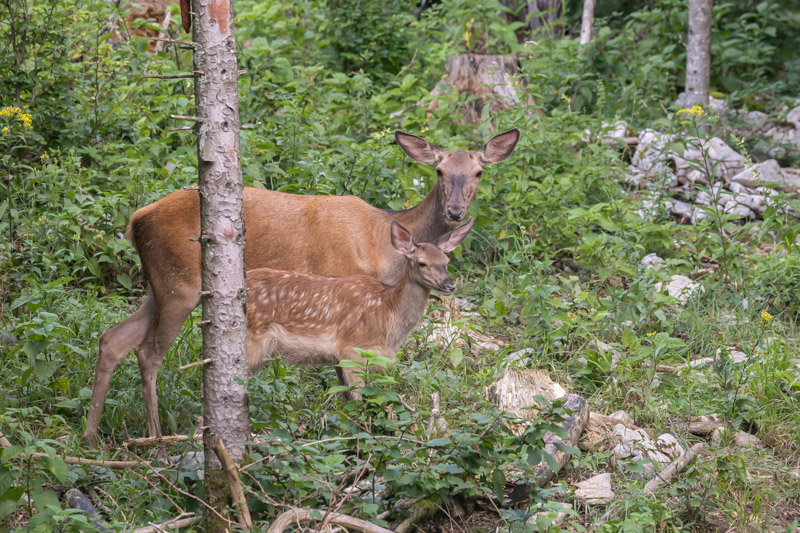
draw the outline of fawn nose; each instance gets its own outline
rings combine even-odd
[[[446,211],[447,213],[448,218],[454,221],[460,221],[463,217],[464,210],[462,209],[455,209],[448,207]]]
[[[447,280],[449,281],[444,282],[442,286],[443,286],[443,291],[449,294],[450,293],[454,292],[456,290],[456,286],[455,281],[451,280]]]

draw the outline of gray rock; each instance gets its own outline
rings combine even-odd
[[[658,437],[655,442],[656,446],[660,452],[669,458],[669,462],[682,456],[685,452],[683,448],[672,434],[665,433]]]
[[[686,276],[680,275],[673,275],[670,281],[666,285],[661,282],[655,284],[655,291],[660,292],[664,289],[672,296],[676,298],[680,304],[685,304],[696,292],[703,292],[706,290],[700,284],[696,283]]]
[[[795,128],[800,129],[800,106],[799,106],[792,109],[786,116],[785,121],[795,126]]]
[[[628,413],[623,410],[619,410],[609,415],[610,417],[632,425],[634,424],[634,419]]]
[[[673,134],[663,134],[651,129],[646,129],[639,133],[637,148],[631,160],[631,165],[643,171],[658,173],[660,172],[671,171],[668,161],[674,152],[667,148],[668,143],[675,141],[677,136]]]
[[[796,189],[800,189],[800,176],[791,173],[787,173],[783,171],[775,159],[770,159],[747,168],[735,175],[732,179],[733,182],[750,181],[756,182],[775,183],[788,186]]]
[[[756,448],[761,446],[761,442],[759,438],[743,431],[737,431],[734,437],[734,444],[739,447],[752,448]]]
[[[615,493],[611,490],[611,475],[607,472],[577,483],[577,489],[574,493],[578,499],[588,505],[602,505],[608,503],[615,497]]]
[[[657,270],[663,268],[664,260],[655,253],[650,253],[643,257],[639,264],[645,268],[653,268]]]
[[[711,357],[704,358],[700,358],[692,360],[689,364],[691,368],[698,368],[712,364],[715,362],[715,359]]]
[[[742,118],[745,123],[750,126],[759,128],[763,127],[769,123],[770,119],[769,115],[765,113],[758,111],[751,111],[744,114]]]
[[[587,345],[587,347],[595,352],[602,354],[611,354],[611,369],[615,368],[622,356],[621,352],[612,346],[608,344],[598,340],[591,340]]]

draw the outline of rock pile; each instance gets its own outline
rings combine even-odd
[[[643,208],[637,212],[645,219],[666,212],[682,224],[696,222],[709,216],[709,207],[716,207],[720,213],[733,215],[741,219],[759,220],[773,203],[778,191],[793,193],[800,190],[800,169],[784,168],[773,158],[754,164],[718,137],[700,139],[694,136],[662,133],[652,129],[646,129],[628,143],[637,145],[624,180],[644,192]],[[792,145],[790,152],[800,154],[800,106],[790,112],[783,121],[770,121],[764,113],[750,112],[744,120],[762,122],[763,133],[777,144]],[[622,120],[604,128],[604,137],[609,140],[625,138],[631,129]],[[770,152],[773,156],[780,157],[787,153],[781,146],[782,151]]]

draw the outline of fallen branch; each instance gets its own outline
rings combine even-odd
[[[234,462],[230,456],[222,440],[217,436],[211,443],[212,449],[218,457],[226,476],[231,493],[232,500],[238,516],[240,525],[248,531],[252,529],[252,521],[247,504],[236,464]]]
[[[644,490],[644,494],[651,494],[666,484],[670,483],[670,481],[675,475],[684,471],[688,465],[692,463],[697,456],[705,450],[706,444],[701,442],[694,445],[682,456],[675,460],[663,470],[655,475],[655,477],[646,484]]]
[[[56,455],[61,459],[68,464],[87,466],[100,466],[115,469],[126,469],[135,467],[138,463],[135,461],[122,461],[96,460],[74,457]],[[37,452],[30,455],[30,457],[34,459],[45,459],[50,457],[47,453]]]
[[[328,523],[337,525],[348,529],[360,531],[364,533],[393,533],[392,531],[373,524],[367,521],[355,518],[350,516],[337,513],[328,513]],[[310,515],[311,511],[297,508],[293,508],[278,516],[268,529],[266,533],[281,533],[293,524],[309,520],[317,520]],[[326,514],[322,511],[318,511],[322,517]]]
[[[130,439],[123,441],[122,445],[127,448],[132,447],[155,447],[165,445],[174,444],[182,442],[193,441],[202,439],[202,435],[194,435],[190,436],[186,435],[169,435],[169,436],[138,438]]]
[[[687,432],[696,435],[705,436],[713,432],[718,428],[724,427],[724,422],[718,421],[701,421],[699,422],[688,422],[678,423],[675,427],[677,431]]]
[[[187,364],[179,367],[178,370],[183,371],[188,369],[194,367],[207,364],[212,362],[212,359],[209,358]],[[176,128],[170,128],[170,131],[184,129],[194,129],[195,126],[184,126]]]
[[[177,517],[166,522],[158,524],[152,524],[148,526],[135,529],[132,533],[160,533],[166,530],[175,530],[192,526],[198,524],[203,521],[203,516],[192,516],[184,518]]]

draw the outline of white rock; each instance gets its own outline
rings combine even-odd
[[[613,413],[609,416],[622,422],[632,425],[634,424],[634,419],[628,413],[623,410],[620,410]]]
[[[626,428],[623,424],[616,424],[612,429],[612,434],[618,437],[622,444],[629,445],[633,443],[650,441],[650,438],[644,429],[639,428],[635,429]]]
[[[752,191],[740,183],[733,181],[728,187],[731,192],[735,194],[744,194],[751,193]]]
[[[527,361],[536,351],[534,348],[524,348],[524,349],[511,353],[505,356],[503,360],[504,367],[508,368],[516,366],[520,363]]]
[[[681,304],[685,304],[692,296],[698,292],[703,292],[706,290],[699,284],[694,282],[686,276],[680,275],[673,275],[670,282],[665,287],[662,282],[656,283],[655,288],[656,292],[661,292],[666,287],[667,293],[677,299]]]
[[[770,118],[768,114],[758,111],[750,111],[742,117],[745,123],[753,127],[763,127],[769,122]]]
[[[598,353],[603,354],[611,354],[611,365],[610,365],[612,369],[616,367],[619,361],[622,356],[621,352],[612,346],[608,344],[598,340],[591,340],[587,345],[588,348]]]
[[[588,505],[601,505],[609,502],[615,497],[615,493],[611,490],[611,475],[607,472],[577,483],[577,489],[575,492],[576,497]]]
[[[715,362],[715,359],[711,357],[707,357],[705,358],[701,358],[690,361],[689,365],[693,368],[697,368],[712,364]]]
[[[664,260],[655,253],[650,253],[643,257],[641,261],[640,260],[640,265],[646,268],[653,268],[657,270],[663,268]]]
[[[632,158],[631,163],[634,167],[646,172],[653,172],[657,173],[671,170],[668,162],[674,153],[673,151],[667,148],[668,143],[672,142],[678,137],[673,134],[663,134],[651,129],[646,129],[639,133],[637,148]]]
[[[739,364],[744,362],[748,360],[748,355],[741,351],[730,348],[728,350],[728,354],[731,359],[735,364]],[[718,359],[721,353],[721,349],[717,349],[716,356]]]
[[[736,174],[731,180],[735,182],[750,181],[782,184],[796,189],[800,189],[800,176],[792,173],[788,173],[783,170],[775,159],[771,159],[749,167]]]
[[[734,444],[739,447],[743,447],[754,448],[760,447],[761,443],[759,438],[743,431],[737,431],[734,438]]]
[[[685,452],[683,448],[675,437],[670,434],[666,433],[661,435],[657,438],[655,443],[658,450],[669,457],[670,461],[682,456]]]
[[[800,129],[800,106],[799,106],[792,109],[786,116],[785,121],[794,124],[795,128]]]

